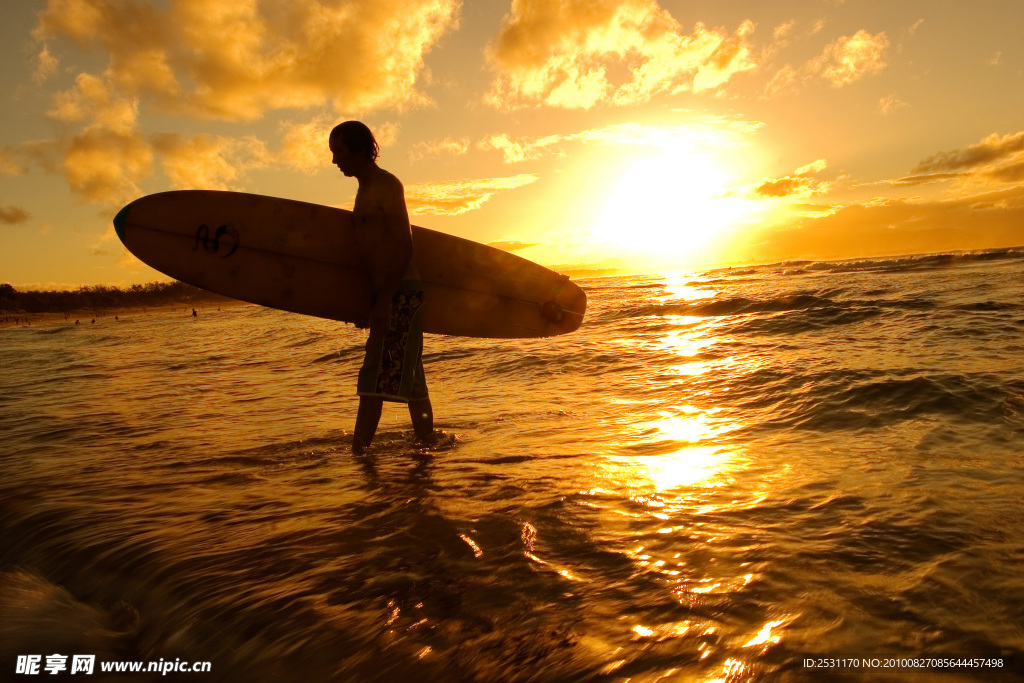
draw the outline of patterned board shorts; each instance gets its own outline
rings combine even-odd
[[[405,402],[425,400],[428,396],[422,361],[422,326],[424,295],[421,282],[403,281],[392,298],[389,319],[383,331],[372,330],[366,344],[366,354],[357,379],[357,395],[375,397],[388,401]]]

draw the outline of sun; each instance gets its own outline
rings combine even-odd
[[[610,186],[592,231],[593,239],[622,254],[627,253],[647,255],[658,261],[692,261],[711,246],[723,230],[741,221],[751,211],[750,202],[728,193],[732,179],[708,153],[676,150],[659,152],[632,159]]]

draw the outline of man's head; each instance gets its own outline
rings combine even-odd
[[[329,138],[329,146],[333,155],[333,163],[339,167],[347,176],[355,175],[358,166],[375,162],[379,152],[379,146],[369,128],[364,124],[358,121],[346,121],[336,126],[332,131]]]

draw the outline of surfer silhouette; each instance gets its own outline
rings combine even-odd
[[[357,393],[360,397],[352,448],[354,454],[361,454],[371,443],[379,423],[384,401],[406,402],[415,432],[421,440],[433,440],[433,415],[423,371],[422,356],[422,324],[424,297],[420,276],[412,259],[413,243],[403,186],[397,177],[377,165],[379,146],[369,128],[359,121],[346,121],[333,129],[328,140],[333,162],[347,177],[354,177],[358,183],[353,215],[360,261],[364,263],[372,291],[368,318],[357,325],[369,329],[365,357],[357,379]]]

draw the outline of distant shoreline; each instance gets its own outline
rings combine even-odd
[[[20,291],[8,284],[0,284],[0,327],[4,328],[58,322],[83,324],[105,319],[115,319],[153,312],[168,312],[180,308],[184,314],[190,314],[194,308],[198,311],[215,307],[232,306],[243,302],[206,291],[181,282],[155,283],[133,285],[126,289],[107,286],[85,286],[75,290],[43,291]]]
[[[46,311],[30,313],[0,309],[0,329],[8,329],[20,327],[51,326],[55,324],[74,325],[96,325],[127,321],[153,315],[167,315],[174,314],[184,318],[192,316],[192,310],[196,311],[198,317],[223,309],[227,309],[252,304],[232,299],[221,301],[182,302],[147,305],[140,304],[104,309],[84,309],[61,312]]]

